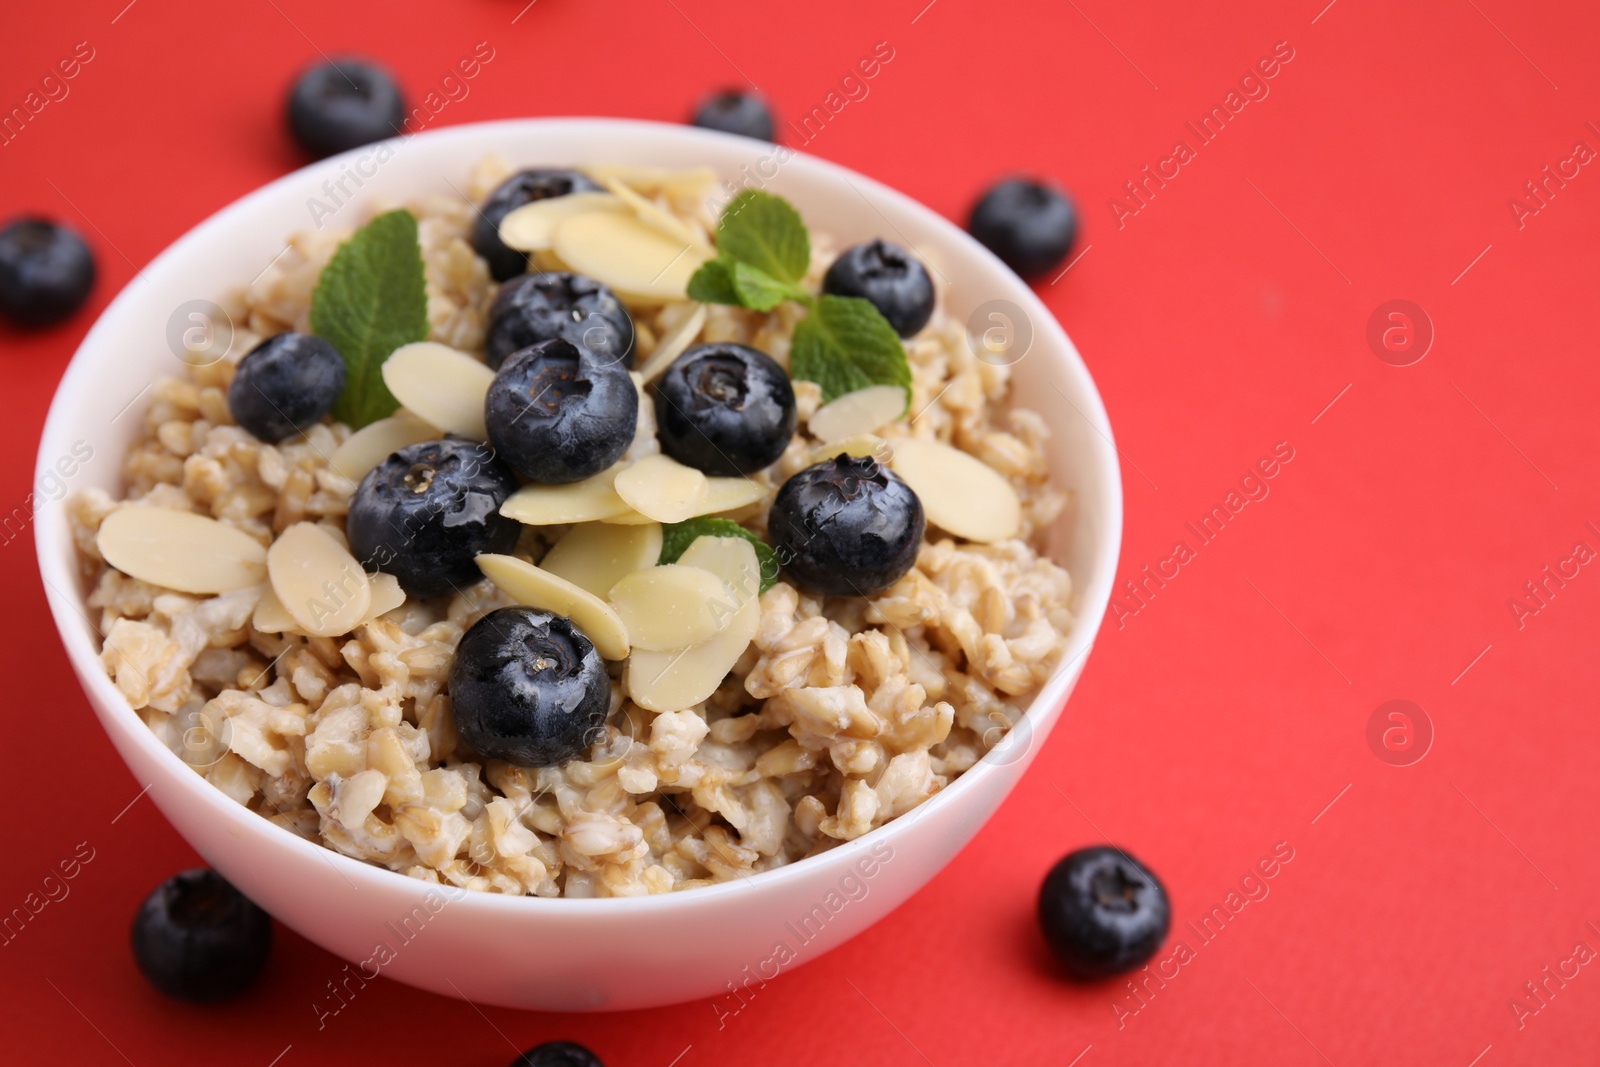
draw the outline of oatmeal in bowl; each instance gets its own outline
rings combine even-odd
[[[684,898],[797,875],[886,866],[894,830],[987,768],[992,811],[1075,680],[1109,588],[1107,523],[1119,519],[1115,486],[1060,469],[1063,436],[1104,465],[1103,415],[1091,390],[987,349],[966,316],[992,295],[1036,305],[1019,282],[1003,294],[962,290],[974,244],[916,228],[899,203],[872,228],[830,226],[827,166],[793,156],[769,189],[735,186],[731,137],[599,122],[647,131],[671,149],[602,163],[585,136],[510,146],[485,133],[429,160],[442,181],[418,193],[391,179],[320,227],[301,228],[271,265],[210,290],[232,328],[225,356],[154,362],[114,452],[119,476],[77,490],[62,507],[98,672],[173,766],[284,841],[386,870],[451,901],[440,921],[479,898]],[[494,1003],[549,1003],[479,986]],[[921,858],[900,864],[905,879],[937,869]]]

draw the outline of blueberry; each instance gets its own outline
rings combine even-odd
[[[768,517],[768,534],[786,579],[805,593],[835,596],[869,596],[889,588],[913,566],[927,525],[921,501],[906,484],[872,458],[841,455],[797,472],[780,487]]]
[[[498,370],[485,399],[485,416],[490,444],[517,473],[537,483],[554,484],[578,481],[607,469],[621,457],[633,440],[638,418],[638,394],[627,369],[584,346],[556,337],[513,353]]]
[[[518,171],[491,192],[480,207],[472,230],[472,245],[477,254],[487,260],[492,278],[502,282],[527,271],[527,253],[508,248],[499,240],[498,231],[501,221],[513,210],[535,201],[567,195],[574,192],[600,191],[600,187],[585,175],[570,169],[537,168]]]
[[[339,353],[329,342],[313,335],[285,331],[263,340],[241,358],[228,391],[228,406],[236,422],[259,439],[273,444],[311,427],[326,414],[338,398],[345,384],[346,367]]]
[[[350,502],[346,528],[350,551],[369,568],[393,575],[410,597],[429,597],[464,588],[482,579],[474,558],[479,553],[505,553],[515,546],[521,531],[520,523],[499,514],[499,508],[518,485],[513,473],[484,445],[459,439],[446,439],[412,444],[393,453],[363,478]]]
[[[901,337],[909,338],[922,329],[932,315],[935,299],[933,284],[924,265],[899,246],[880,240],[874,240],[848,248],[831,265],[823,279],[823,291],[828,294],[864,298],[876,308]]]
[[[233,996],[251,984],[265,966],[273,943],[270,917],[213,870],[198,868],[181,872],[159,885],[142,903],[132,922],[131,944],[135,962],[149,984],[168,997],[191,1002],[217,1001]]]
[[[343,57],[307,68],[296,80],[288,98],[287,121],[294,140],[308,154],[318,159],[400,134],[406,115],[406,106],[395,80],[386,70],[372,62],[353,57]]]
[[[692,125],[769,142],[774,140],[775,127],[773,117],[764,98],[754,91],[722,90],[705,99],[696,110],[692,118]]]
[[[40,218],[24,217],[8,223],[0,233],[0,312],[20,326],[45,326],[61,321],[75,312],[85,301],[97,276],[93,256],[81,237],[69,227]]]
[[[509,1067],[604,1067],[603,1063],[593,1052],[581,1045],[565,1041],[554,1041],[541,1044],[522,1053]]]
[[[1038,901],[1038,919],[1050,950],[1074,978],[1095,979],[1129,971],[1145,963],[1155,952],[1169,931],[1170,909],[1164,886],[1141,864],[1119,848],[1096,845],[1069,853],[1049,871],[1042,884]]]
[[[568,618],[528,607],[498,608],[477,621],[464,634],[457,647],[448,682],[452,716],[459,735],[479,755],[524,767],[556,766],[580,754],[601,737],[610,706],[611,686],[603,661],[588,638]]]
[[[609,360],[630,369],[634,364],[635,329],[630,316],[610,288],[585,276],[564,272],[527,273],[502,285],[490,309],[486,345],[486,360],[491,368],[499,368],[509,354],[531,345],[559,337],[587,347]]]
[[[1077,214],[1073,203],[1055,186],[1021,178],[1002,180],[984,194],[973,207],[968,223],[971,234],[1023,278],[1035,278],[1049,271],[1064,259],[1076,236]]]
[[[663,451],[678,461],[714,475],[733,476],[749,474],[771,465],[783,454],[795,430],[797,418],[794,393],[786,371],[765,353],[737,343],[702,344],[688,349],[671,364],[656,384],[654,401],[659,438]]]

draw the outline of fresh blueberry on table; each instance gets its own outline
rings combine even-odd
[[[558,337],[513,353],[498,370],[485,399],[485,416],[490,444],[514,471],[535,482],[553,484],[576,482],[605,470],[621,457],[633,440],[638,418],[638,393],[626,368],[582,345]]]
[[[1062,262],[1072,245],[1077,231],[1077,214],[1072,202],[1056,186],[1022,178],[1002,180],[984,194],[973,207],[968,223],[970,233],[1019,275],[1029,279],[1041,276]]]
[[[713,94],[701,103],[692,117],[692,125],[769,142],[774,140],[775,126],[773,117],[765,100],[754,91],[724,90]]]
[[[313,335],[285,331],[263,340],[241,358],[227,393],[228,406],[236,422],[259,439],[273,444],[313,426],[329,411],[341,393],[346,379],[346,367],[338,351],[328,341]]]
[[[544,1043],[527,1050],[511,1063],[508,1067],[604,1067],[603,1063],[593,1052],[581,1045],[565,1041],[554,1041]]]
[[[659,440],[664,452],[680,462],[713,475],[734,476],[749,474],[769,466],[781,456],[792,438],[798,418],[792,385],[784,369],[762,351],[735,343],[702,344],[688,349],[669,366],[656,384],[654,402]]]
[[[494,610],[472,625],[458,643],[448,682],[453,721],[462,739],[478,754],[522,767],[555,766],[580,754],[599,738],[610,707],[610,682],[602,659],[588,638],[566,617],[528,607],[516,606]]]
[[[525,272],[527,268],[527,254],[503,245],[498,236],[499,226],[508,213],[529,203],[579,192],[600,191],[600,187],[588,177],[574,170],[555,168],[536,168],[518,171],[493,190],[480,206],[473,226],[471,243],[478,255],[487,261],[491,275],[497,281],[505,281]]]
[[[344,57],[309,66],[294,83],[287,104],[288,125],[295,141],[308,154],[318,159],[400,134],[406,115],[405,103],[395,80],[385,69],[369,61],[352,57]]]
[[[919,332],[933,314],[935,297],[933,285],[925,266],[902,247],[880,240],[874,240],[848,248],[834,262],[825,274],[822,289],[827,294],[867,299],[902,337],[907,339]]]
[[[181,872],[159,885],[141,904],[131,927],[131,946],[137,966],[149,983],[166,996],[190,1002],[218,1001],[233,996],[247,987],[265,967],[273,943],[270,917],[213,870],[198,868]]]
[[[17,325],[33,327],[51,325],[64,319],[80,308],[88,296],[96,276],[96,266],[90,250],[78,234],[66,226],[40,218],[26,217],[10,221],[0,233],[0,313]]]
[[[500,514],[500,505],[519,487],[515,476],[484,444],[449,438],[410,445],[393,453],[364,476],[350,502],[346,528],[350,551],[369,568],[393,575],[409,597],[431,597],[468,587],[483,578],[473,558],[480,553],[507,553],[518,542],[521,524]]]
[[[584,345],[601,356],[630,369],[634,364],[635,329],[631,318],[611,289],[594,280],[574,273],[552,271],[524,274],[502,285],[490,309],[486,343],[486,361],[491,368],[499,368],[511,353],[543,341],[560,338]]]
[[[1051,869],[1042,883],[1038,901],[1038,919],[1051,952],[1074,978],[1095,979],[1129,971],[1145,963],[1157,950],[1169,930],[1170,908],[1164,887],[1150,871],[1124,851],[1110,846],[1094,846],[1071,852]]]
[[[768,534],[785,578],[805,593],[834,596],[870,596],[889,588],[914,565],[927,522],[920,499],[904,482],[872,458],[842,455],[799,471],[780,487],[768,517]]]

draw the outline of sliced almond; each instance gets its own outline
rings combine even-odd
[[[637,570],[621,578],[608,593],[609,604],[623,622],[634,650],[673,651],[703,643],[715,636],[738,606],[734,592],[717,576],[699,567],[672,564]]]
[[[501,507],[500,514],[528,525],[554,525],[605,520],[632,510],[616,491],[614,486],[618,474],[625,466],[618,465],[580,482],[558,485],[529,485],[512,494]]]
[[[251,536],[209,517],[150,505],[124,506],[108,514],[99,527],[96,545],[102,557],[118,570],[134,578],[169,589],[196,594],[214,594],[261,585],[266,579],[267,550]]]
[[[375,421],[352,434],[330,457],[332,470],[357,483],[372,469],[394,452],[409,445],[442,437],[442,431],[410,411],[402,409],[391,416]]]
[[[675,240],[632,216],[603,212],[592,212],[570,217],[554,229],[553,250],[575,271],[593,278],[635,301],[646,303],[685,299],[688,280],[701,264],[712,257],[708,250],[689,241]]]
[[[540,567],[600,597],[605,597],[619,580],[636,570],[655,566],[659,561],[663,540],[662,526],[652,520],[643,525],[616,525],[598,522],[577,524],[554,544],[539,563]]]
[[[298,625],[285,609],[268,583],[262,586],[260,597],[252,617],[252,628],[261,633],[275,634],[299,630]]]
[[[939,442],[907,438],[894,440],[890,468],[906,482],[922,502],[928,521],[956,536],[973,542],[992,543],[1016,536],[1021,526],[1021,504],[1013,487],[1002,475],[970,454]]]
[[[811,451],[810,460],[813,464],[836,458],[841,454],[860,457],[881,456],[885,463],[894,446],[875,434],[862,434],[831,443],[820,445]]]
[[[659,524],[657,520],[633,510],[628,507],[625,511],[599,520],[608,525],[632,526],[647,525],[654,523]]]
[[[717,180],[716,172],[707,166],[678,171],[659,167],[622,164],[590,164],[580,168],[603,185],[609,180],[617,180],[639,191],[648,193],[661,192],[674,195],[701,190]]]
[[[701,513],[699,509],[709,493],[707,478],[700,470],[683,465],[662,453],[645,457],[619,473],[615,482],[616,493],[635,511],[654,520],[665,523],[680,522]]]
[[[713,252],[705,238],[690,227],[615,178],[609,178],[602,182],[610,192],[627,205],[642,222],[663,234],[670,239],[701,248],[709,254]]]
[[[530,253],[550,248],[554,228],[565,219],[591,211],[627,211],[630,207],[612,194],[592,191],[574,193],[535,201],[513,210],[502,219],[498,232],[501,242],[513,249]]]
[[[759,565],[752,545],[740,538],[700,537],[681,558],[681,565],[703,568],[717,574],[730,589],[739,605],[721,619],[722,628],[707,642],[675,652],[637,650],[629,660],[626,682],[630,697],[643,708],[659,712],[684,710],[709,698],[724,681],[754,637],[760,622],[760,608],[756,593],[759,587]]]
[[[756,503],[764,499],[770,488],[756,479],[733,477],[709,477],[706,497],[702,510],[696,514],[710,515],[736,510]]]
[[[872,386],[843,395],[817,409],[808,422],[808,431],[825,444],[871,433],[899,419],[907,409],[907,394],[902,387],[890,385]]]
[[[660,339],[648,360],[638,373],[643,383],[649,383],[661,375],[696,339],[704,328],[707,316],[706,304],[699,304],[685,321]]]
[[[364,619],[371,604],[371,585],[361,565],[340,541],[315,523],[300,521],[282,532],[267,551],[267,568],[273,592],[298,629],[310,635],[330,637],[349,633]]]
[[[568,617],[589,639],[604,660],[621,660],[628,657],[630,649],[627,631],[615,612],[602,600],[581,587],[516,557],[497,554],[479,554],[475,559],[481,571],[496,585],[520,604]]]
[[[395,577],[385,573],[379,573],[369,576],[371,592],[371,603],[360,624],[365,624],[403,605],[406,599],[406,595]]]
[[[401,346],[388,356],[380,368],[384,383],[399,402],[427,422],[443,430],[479,441],[487,440],[484,412],[486,394],[496,372],[474,357],[439,343],[423,341]]]

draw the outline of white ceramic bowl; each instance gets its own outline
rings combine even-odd
[[[621,1010],[707,997],[743,981],[744,967],[767,978],[833,948],[884,916],[931,878],[973,837],[1022,775],[1075,685],[1107,604],[1121,536],[1121,488],[1111,431],[1094,383],[1071,342],[1027,286],[958,227],[903,195],[836,165],[743,139],[682,126],[598,119],[510,120],[425,132],[379,156],[370,148],[326,160],[281,178],[217,213],[165,250],[110,305],[77,351],[54,398],[36,462],[40,487],[55,486],[56,462],[86,441],[95,457],[70,479],[70,488],[117,487],[120,456],[140,423],[140,391],[154,378],[181,370],[166,337],[175,308],[249,282],[279,253],[288,234],[315,226],[314,200],[331,209],[330,180],[358,198],[399,198],[460,188],[473,161],[495,151],[520,165],[613,162],[681,168],[708,165],[730,180],[754,179],[794,203],[810,225],[848,243],[878,236],[912,247],[936,268],[935,278],[954,313],[965,317],[988,301],[1004,301],[1032,327],[1032,347],[1015,366],[1016,396],[1049,419],[1052,476],[1074,499],[1053,538],[1052,553],[1073,574],[1077,622],[1063,664],[1009,740],[915,812],[815,858],[743,880],[666,896],[583,900],[519,898],[435,887],[311,844],[238,805],[190,770],[150,732],[105,676],[63,507],[40,508],[35,527],[39,562],[57,627],[90,703],[134,776],[177,830],[215,868],[282,922],[346,960],[433,992],[508,1007],[553,1010]],[[347,206],[323,224],[347,225],[359,206]]]

